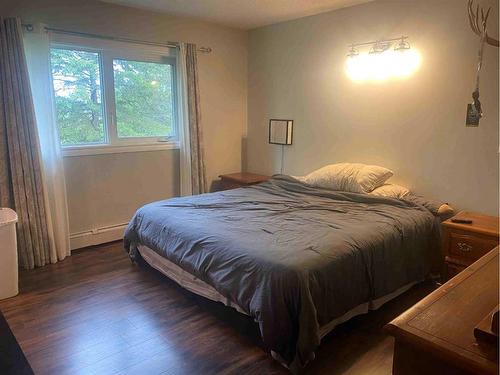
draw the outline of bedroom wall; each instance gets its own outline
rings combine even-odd
[[[249,33],[248,92],[248,129],[246,170],[270,174],[279,172],[280,147],[267,144],[269,118],[294,118],[294,145],[285,148],[285,174],[302,175],[329,163],[348,161],[378,164],[394,169],[395,176],[391,181],[405,185],[419,194],[449,202],[458,209],[467,209],[492,214],[498,214],[499,144],[498,48],[486,46],[481,81],[481,99],[485,114],[478,129],[464,126],[466,105],[474,88],[478,40],[467,25],[466,0],[422,0],[398,1],[378,0],[374,2],[253,30]],[[377,83],[354,83],[345,76],[344,65],[349,43],[372,41],[384,37],[395,37],[408,34],[412,46],[420,51],[422,58],[421,69],[406,80]],[[479,0],[483,6],[493,5],[489,28],[490,34],[498,38],[498,0]]]
[[[194,42],[201,46],[213,47],[213,53],[198,55],[203,128],[205,144],[206,166],[209,183],[217,179],[217,175],[241,170],[242,140],[246,132],[247,78],[247,32],[195,20],[156,13],[89,0],[84,1],[70,0],[1,0],[0,9],[1,16],[20,16],[24,22],[42,22],[52,27],[109,35],[161,42],[172,41]],[[178,150],[157,151],[73,157],[66,158],[64,163],[66,172],[71,233],[75,234],[127,222],[136,208],[148,202],[177,195],[179,190]],[[94,242],[119,238],[120,230],[95,236]],[[90,242],[73,240],[74,247]]]
[[[113,240],[122,235],[124,224],[128,223],[130,217],[137,208],[147,203],[179,195],[179,150],[163,150],[151,152],[137,152],[66,157],[64,163],[68,196],[68,208],[70,216],[70,231],[72,235],[72,246],[76,248],[102,242]],[[87,233],[94,228],[106,229],[94,234]]]

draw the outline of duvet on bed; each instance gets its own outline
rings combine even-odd
[[[203,195],[169,199],[145,205],[136,212],[125,233],[125,246],[131,257],[137,256],[137,246],[142,243],[215,288],[220,293],[235,303],[258,322],[263,341],[267,348],[279,354],[293,371],[299,371],[314,355],[314,351],[320,342],[319,327],[342,315],[354,307],[386,295],[407,284],[421,280],[428,275],[435,260],[439,258],[439,222],[430,210],[416,201],[401,200],[313,188],[287,176],[276,176],[267,182],[254,186]]]

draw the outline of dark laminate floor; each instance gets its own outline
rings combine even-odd
[[[3,315],[0,310],[0,374],[7,375],[33,375],[33,372],[13,334],[12,333]]]
[[[203,299],[185,291],[151,268],[132,265],[121,247],[120,242],[79,251],[60,263],[32,271],[21,271],[21,295],[0,302],[0,307],[36,374],[148,374],[290,374],[273,360],[261,349],[257,327],[250,319],[218,304]],[[308,368],[308,374],[391,374],[393,340],[382,331],[382,326],[431,291],[434,286],[425,284],[414,288],[378,311],[356,318],[338,327],[326,337],[317,353],[317,358]]]

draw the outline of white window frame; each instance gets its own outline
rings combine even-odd
[[[165,150],[179,148],[179,132],[178,109],[177,53],[175,49],[166,47],[145,45],[69,35],[55,34],[51,36],[51,48],[73,49],[98,53],[100,66],[101,94],[103,103],[105,139],[104,143],[61,146],[64,157],[117,153]],[[118,137],[116,117],[113,60],[118,59],[146,62],[166,63],[172,66],[174,135],[170,137]],[[51,73],[51,83],[53,78]]]

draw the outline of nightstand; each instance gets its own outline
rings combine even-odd
[[[464,211],[459,213],[452,218],[447,220],[442,223],[443,233],[443,248],[445,259],[445,276],[449,278],[455,275],[490,251],[495,247],[499,245],[499,218],[471,212]],[[451,220],[455,218],[462,219],[472,219],[472,224],[455,223]]]
[[[241,173],[236,173],[221,175],[219,176],[221,180],[221,189],[224,190],[233,189],[256,184],[269,180],[270,176],[255,174],[254,173],[240,172]]]

